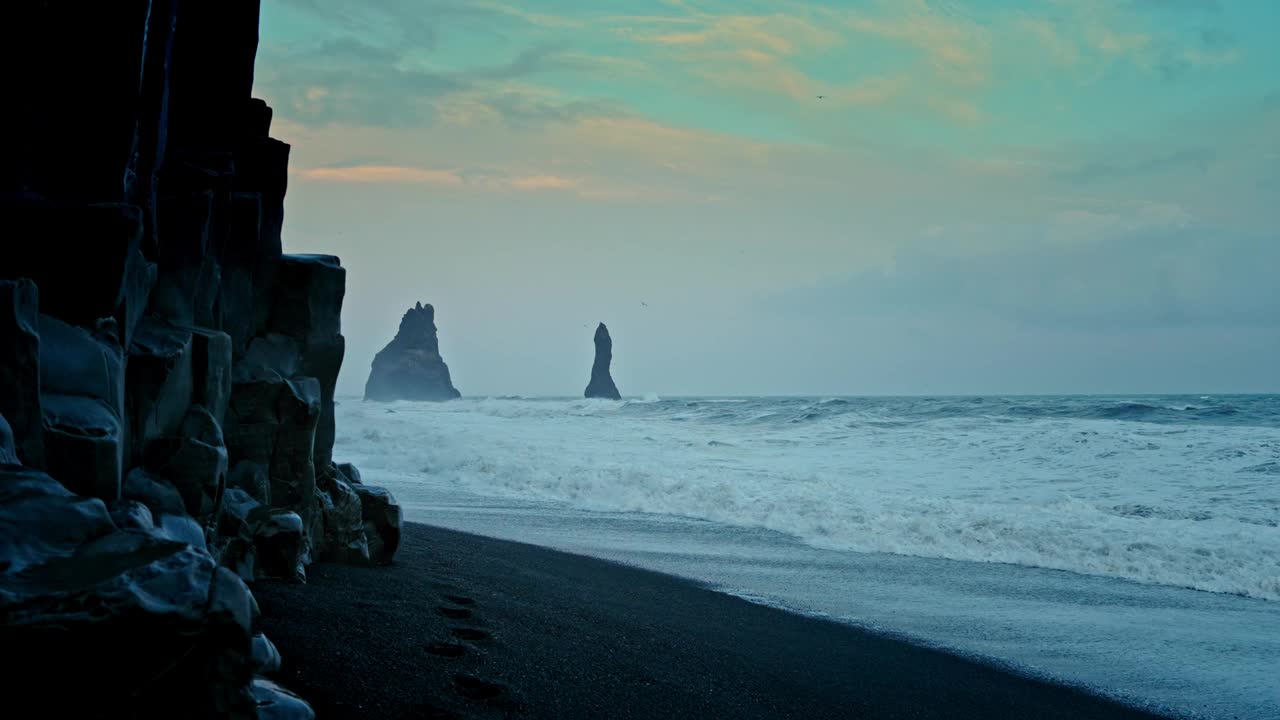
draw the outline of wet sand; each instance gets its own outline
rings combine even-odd
[[[997,668],[842,625],[769,608],[705,589],[690,581],[591,558],[417,524],[407,524],[395,566],[378,568],[313,565],[307,586],[259,582],[255,590],[263,611],[263,628],[285,656],[280,680],[311,702],[320,719],[481,718],[1009,718],[1151,718],[1155,716],[1064,687],[1016,675]]]

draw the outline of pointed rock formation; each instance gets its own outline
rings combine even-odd
[[[403,317],[395,338],[375,356],[366,386],[365,399],[379,401],[407,400],[424,401],[440,401],[458,398],[460,394],[452,385],[448,367],[440,355],[433,305],[417,303],[415,307],[408,310]]]
[[[612,341],[607,328],[604,323],[599,323],[594,335],[595,353],[590,382],[584,393],[586,398],[603,398],[620,400],[621,396],[610,374],[610,368],[612,357]]]

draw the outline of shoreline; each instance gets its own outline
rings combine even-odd
[[[261,583],[254,589],[263,610],[262,626],[285,656],[280,679],[307,699],[322,718],[654,717],[753,718],[894,717],[933,718],[1157,718],[1162,716],[1006,668],[829,620],[763,605],[674,576],[556,550],[408,522],[394,566],[378,568],[314,565],[308,585]]]

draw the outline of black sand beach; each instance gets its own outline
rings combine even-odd
[[[260,582],[255,592],[263,611],[263,627],[284,654],[283,681],[310,701],[320,718],[636,718],[1150,718],[1154,716],[1069,689],[1013,675],[991,667],[833,623],[767,608],[705,589],[684,580],[603,561],[416,524],[406,524],[403,544],[391,568],[362,568],[323,564],[311,566],[308,586]]]

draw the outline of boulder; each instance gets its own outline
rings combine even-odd
[[[136,501],[146,506],[155,517],[165,514],[176,515],[186,514],[186,505],[182,496],[172,483],[151,473],[142,467],[132,469],[124,479],[122,493],[123,499]]]
[[[460,397],[460,393],[453,387],[448,368],[440,354],[433,306],[419,303],[403,315],[396,337],[375,356],[365,390],[365,399],[377,401],[409,400],[426,401],[441,401]]]
[[[366,537],[361,498],[348,483],[331,468],[332,472],[323,473],[318,481],[321,506],[323,533],[320,545],[319,560],[360,565],[370,564],[370,548]]]
[[[107,500],[113,500],[120,496],[124,440],[119,417],[114,408],[101,400],[75,395],[45,394],[42,398],[46,457],[45,468],[74,492]]]
[[[226,446],[233,464],[248,461],[267,467],[269,482],[269,506],[297,512],[303,522],[306,551],[320,532],[313,453],[315,429],[320,415],[320,384],[313,378],[285,378],[273,373],[265,373],[260,377],[234,382],[224,430]]]
[[[341,463],[336,465],[336,469],[349,484],[356,485],[362,484],[362,478],[359,470],[353,463]]]
[[[612,341],[605,323],[599,323],[594,335],[595,354],[589,383],[584,394],[586,398],[600,398],[620,400],[621,396],[610,374],[610,368],[612,357]]]
[[[360,499],[370,559],[375,564],[383,565],[391,563],[400,542],[402,521],[402,510],[391,493],[384,488],[365,485],[350,486]]]
[[[116,530],[106,505],[99,499],[77,495],[42,471],[11,467],[0,467],[0,606],[18,599],[17,578],[28,569],[59,558],[70,558],[79,546]]]
[[[253,528],[256,564],[255,577],[305,582],[305,565],[307,561],[307,543],[304,535],[302,518],[295,512],[279,509],[256,508],[249,518]]]
[[[271,641],[262,633],[255,633],[252,639],[252,657],[255,674],[271,674],[277,672],[281,669],[282,659],[277,649]]]
[[[148,471],[169,481],[181,496],[186,513],[196,519],[212,534],[215,528],[226,482],[228,458],[221,430],[217,423],[205,408],[196,405],[188,413],[176,434],[151,440],[147,445],[144,455],[144,465]]]
[[[253,707],[245,702],[245,689],[251,684],[253,667],[250,628],[254,604],[245,584],[228,571],[216,567],[210,555],[193,546],[128,529],[103,534],[78,546],[71,554],[43,560],[19,574],[10,567],[0,576],[0,646],[23,661],[6,668],[6,682],[40,698],[42,712],[51,717],[173,717],[176,708],[183,717],[252,717]],[[74,678],[74,692],[68,692],[67,678]]]
[[[256,550],[254,542],[254,523],[255,511],[260,507],[259,503],[243,491],[235,488],[228,488],[225,493],[223,506],[220,515],[218,537],[215,541],[215,553],[220,565],[233,571],[246,582],[252,582],[256,575]]]
[[[43,313],[39,315],[40,357],[40,389],[42,394],[56,394],[90,398],[101,401],[117,418],[124,417],[124,356],[114,321],[109,320],[94,323],[87,327],[75,326]]]
[[[271,681],[264,678],[254,678],[252,690],[256,705],[257,716],[259,720],[314,720],[316,714],[300,697]]]
[[[157,249],[157,276],[152,302],[152,312],[176,324],[189,325],[213,322],[215,302],[221,281],[220,248],[216,246],[216,188],[219,178],[216,170],[202,173],[188,167],[186,174],[174,173],[168,181],[171,186],[183,185],[182,189],[175,189],[157,205],[157,231],[163,238]]]
[[[13,433],[11,427],[1,414],[0,416],[0,466],[18,466],[22,464],[18,457]]]
[[[28,279],[0,280],[0,389],[0,414],[6,418],[13,433],[14,450],[24,465],[37,468],[43,467],[44,461],[43,424],[40,393],[40,372],[38,310],[38,291],[36,285]]]
[[[325,255],[283,255],[276,279],[276,292],[269,324],[270,331],[293,339],[300,364],[295,371],[278,370],[284,375],[300,374],[318,379],[321,391],[321,413],[317,427],[314,452],[316,468],[327,467],[331,462],[335,435],[334,392],[345,351],[345,342],[341,332],[341,312],[345,291],[346,272],[336,257]]]
[[[279,249],[263,242],[262,233],[262,197],[256,193],[234,193],[229,196],[230,213],[222,264],[217,326],[231,336],[234,356],[238,358],[243,354],[250,340],[258,335],[262,329],[261,306],[271,306],[270,282],[279,263]]]
[[[192,371],[193,389],[192,402],[203,406],[220,426],[223,422],[230,397],[232,378],[232,352],[230,335],[220,331],[197,327],[189,327],[192,339]]]
[[[193,336],[191,332],[151,316],[138,329],[130,348],[126,383],[128,412],[131,421],[130,458],[141,458],[143,449],[154,439],[176,434],[191,405],[194,390],[193,367]]]
[[[155,522],[151,511],[148,506],[137,500],[127,499],[122,498],[111,502],[107,504],[113,523],[122,530],[132,529],[148,531],[155,529]]]
[[[231,470],[228,475],[227,484],[228,489],[235,488],[245,493],[258,503],[269,505],[271,497],[270,486],[270,481],[266,464],[247,460],[240,460]]]

